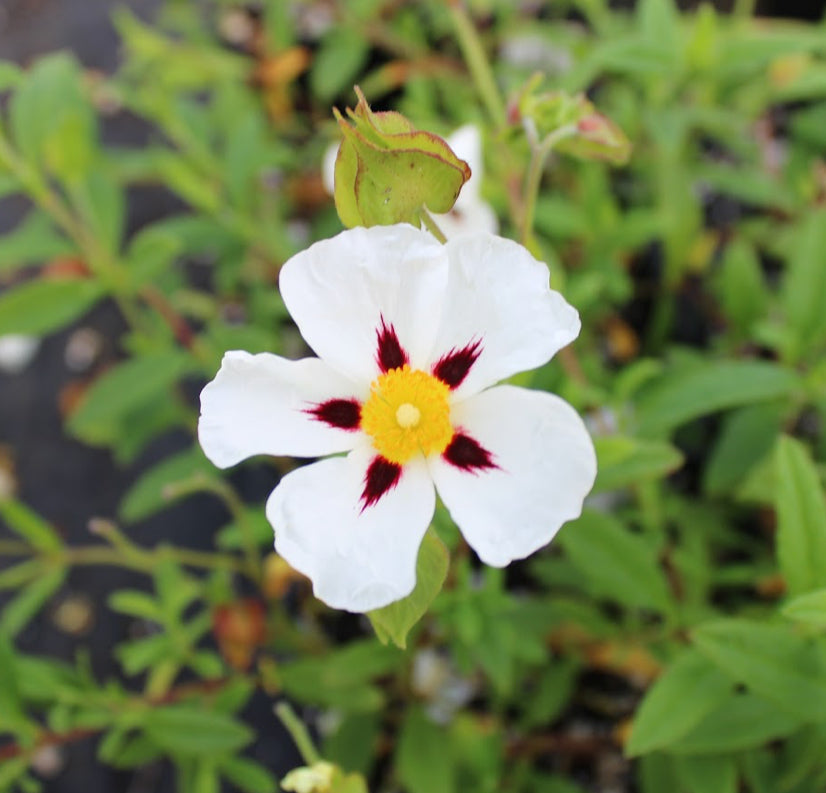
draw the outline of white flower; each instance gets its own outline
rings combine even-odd
[[[292,361],[267,353],[228,352],[214,381],[202,390],[199,438],[206,455],[221,468],[258,453],[311,457],[347,452],[300,468],[284,476],[267,502],[266,513],[274,528],[276,551],[313,581],[316,596],[333,607],[359,612],[378,608],[408,595],[414,587],[417,550],[434,512],[435,488],[469,543],[485,563],[502,567],[548,543],[563,523],[578,516],[596,473],[595,451],[583,422],[569,405],[554,395],[495,383],[518,372],[540,366],[579,334],[579,314],[548,286],[548,269],[515,242],[482,233],[458,237],[441,246],[426,232],[403,224],[347,230],[296,255],[281,268],[280,293],[300,332],[319,357]]]
[[[481,198],[481,186],[483,178],[483,164],[482,141],[479,129],[473,125],[465,125],[455,131],[445,140],[458,157],[466,161],[471,169],[471,177],[463,186],[453,208],[447,213],[434,215],[434,219],[441,230],[449,239],[460,234],[481,231],[496,233],[498,229],[498,220],[494,210]],[[325,188],[331,196],[334,192],[334,180],[335,166],[339,145],[334,143],[325,152],[322,165],[322,178]]]

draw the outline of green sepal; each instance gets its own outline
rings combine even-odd
[[[443,139],[432,133],[418,130],[401,114],[394,112],[373,113],[360,90],[355,88],[359,101],[354,111],[347,109],[347,120],[335,109],[334,114],[344,137],[336,160],[334,197],[340,219],[346,227],[384,225],[406,222],[419,226],[422,207],[437,213],[447,213],[453,206],[464,183],[470,178],[471,172],[467,163],[457,157]]]
[[[426,533],[419,550],[416,568],[416,585],[412,593],[406,597],[381,608],[367,613],[379,640],[384,644],[392,642],[402,649],[406,648],[408,634],[415,625],[425,614],[429,606],[441,590],[447,575],[449,560],[449,552],[432,527]]]

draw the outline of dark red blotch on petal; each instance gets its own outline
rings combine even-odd
[[[369,465],[365,476],[363,493],[361,497],[363,504],[363,509],[372,505],[379,501],[382,496],[397,485],[401,477],[402,467],[377,455]]]
[[[383,373],[401,367],[409,361],[408,356],[401,345],[393,325],[387,325],[382,317],[380,326],[377,330],[377,351],[376,360],[379,367]]]
[[[347,430],[354,430],[359,428],[361,407],[358,401],[354,399],[332,399],[321,403],[306,411],[316,419],[336,428]]]
[[[480,341],[476,340],[459,349],[454,348],[440,358],[433,367],[432,371],[434,375],[452,389],[458,387],[463,381],[473,365],[482,353],[482,346]]]
[[[490,452],[480,445],[476,440],[462,433],[456,433],[443,454],[443,458],[451,464],[465,471],[473,471],[497,467]]]

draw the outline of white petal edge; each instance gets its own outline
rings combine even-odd
[[[579,313],[557,292],[550,289],[547,266],[533,258],[524,247],[510,240],[483,233],[450,238],[445,246],[449,259],[450,272],[445,308],[436,337],[433,355],[437,358],[454,348],[461,349],[472,341],[481,340],[482,353],[454,394],[457,399],[463,398],[516,373],[535,368],[545,363],[560,349],[576,338],[580,329]]]
[[[347,229],[331,239],[319,241],[290,259],[282,268],[279,283],[284,302],[304,338],[317,355],[341,373],[358,381],[371,382],[379,372],[376,362],[376,333],[382,317],[393,326],[414,367],[423,367],[428,361],[435,331],[434,317],[441,317],[447,274],[447,259],[443,247],[430,234],[406,224]]]
[[[276,551],[293,567],[312,579],[315,596],[331,607],[361,613],[382,607],[409,595],[415,586],[418,549],[432,517],[435,506],[435,494],[424,460],[414,461],[404,467],[400,481],[373,505],[362,509],[361,497],[365,473],[374,453],[360,447],[346,457],[330,458],[295,470],[283,478],[267,501],[266,514],[274,529]]]
[[[319,359],[311,358],[293,361],[268,353],[252,354],[242,351],[226,352],[216,377],[201,391],[201,412],[198,428],[199,441],[207,457],[218,467],[228,467],[256,454],[312,457],[350,450],[358,444],[361,433],[357,430],[343,430],[329,426],[304,411],[331,398],[354,398],[361,402],[368,396],[369,389],[357,386],[337,373]]]
[[[438,493],[469,544],[486,564],[500,567],[527,556],[548,543],[564,523],[580,516],[585,495],[591,490],[596,474],[596,458],[592,441],[581,418],[569,404],[553,394],[505,385],[489,389],[454,407],[453,422],[491,453],[497,468],[470,472],[459,469],[439,457],[430,458],[429,465]]]

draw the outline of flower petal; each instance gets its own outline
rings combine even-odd
[[[596,473],[596,459],[592,442],[582,420],[569,404],[552,394],[505,385],[492,388],[453,407],[453,423],[491,454],[494,467],[462,468],[440,457],[430,458],[430,469],[438,492],[467,541],[486,564],[502,567],[515,559],[523,558],[549,542],[561,526],[581,513],[583,500],[592,487]]]
[[[207,457],[218,467],[227,467],[255,454],[282,455],[312,457],[350,450],[358,443],[360,432],[331,426],[311,412],[314,407],[336,398],[354,398],[362,402],[368,391],[341,376],[320,360],[315,358],[291,361],[269,353],[250,354],[240,350],[225,353],[219,373],[201,392],[201,413],[198,430],[200,443]]]
[[[356,612],[363,612],[382,607],[409,594],[415,586],[417,553],[434,511],[435,495],[425,463],[421,460],[405,465],[398,483],[371,506],[363,506],[362,497],[365,473],[374,453],[366,448],[359,448],[346,457],[331,458],[297,469],[283,478],[267,502],[266,513],[275,531],[275,549],[294,567],[312,580],[315,595],[331,607]]]
[[[482,138],[479,128],[469,123],[455,130],[446,140],[457,156],[466,161],[471,169],[472,175],[462,188],[456,203],[449,213],[434,215],[437,224],[446,237],[450,239],[461,234],[482,231],[496,234],[499,227],[498,219],[494,211],[481,197],[481,187],[483,180],[483,157]]]
[[[316,353],[338,371],[361,382],[370,383],[379,372],[376,360],[377,335],[381,330],[383,319],[392,326],[413,367],[421,367],[427,364],[435,331],[433,317],[441,315],[447,272],[447,261],[443,247],[427,233],[405,224],[349,229],[330,239],[320,241],[291,258],[282,268],[279,282],[283,299],[303,337]]]
[[[437,358],[453,349],[461,349],[473,341],[480,341],[481,354],[456,392],[457,397],[467,396],[515,373],[535,368],[543,364],[578,335],[580,324],[578,313],[561,295],[549,288],[547,267],[533,258],[525,248],[512,241],[482,233],[451,238],[445,246],[450,262],[450,273],[445,308],[435,342],[434,353]]]

